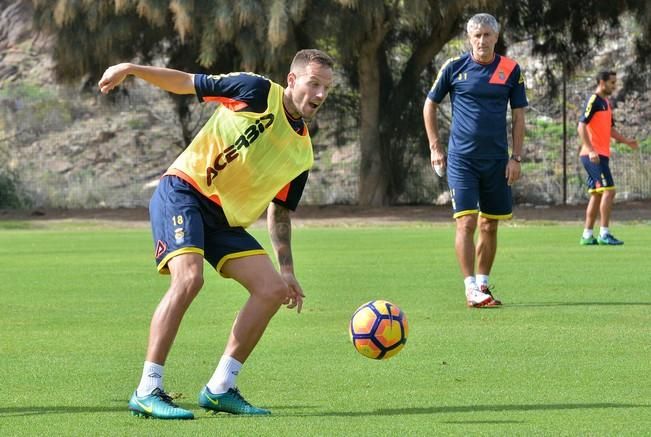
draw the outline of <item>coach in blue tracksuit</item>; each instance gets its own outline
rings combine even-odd
[[[493,16],[484,13],[473,16],[466,25],[471,51],[459,57],[449,59],[440,70],[426,100],[423,113],[431,151],[431,162],[435,171],[442,177],[446,169],[456,222],[455,249],[464,280],[467,305],[471,307],[497,306],[502,303],[492,295],[488,280],[497,249],[497,232],[499,220],[512,218],[511,185],[519,179],[521,171],[520,166],[525,127],[524,109],[528,104],[525,92],[524,79],[519,66],[515,61],[495,53],[494,49],[499,35],[499,25]],[[452,122],[447,155],[439,139],[437,116],[438,106],[447,94],[451,96]],[[510,104],[512,115],[512,151],[509,156],[507,133],[507,109]],[[479,223],[479,237],[475,246],[474,235]]]

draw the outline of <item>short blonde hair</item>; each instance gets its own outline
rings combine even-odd
[[[292,62],[290,67],[290,71],[294,71],[297,69],[301,69],[305,67],[310,63],[316,63],[322,65],[328,66],[332,69],[334,66],[334,61],[329,55],[322,51],[317,49],[304,49],[297,52]]]

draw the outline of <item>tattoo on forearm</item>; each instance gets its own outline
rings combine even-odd
[[[279,251],[278,256],[278,261],[280,266],[293,266],[293,260],[291,254],[292,253],[280,253]]]
[[[273,218],[270,224],[270,235],[274,248],[276,249],[278,261],[281,266],[292,266],[293,262],[291,250],[291,222],[289,212],[286,208],[276,206],[273,210]]]

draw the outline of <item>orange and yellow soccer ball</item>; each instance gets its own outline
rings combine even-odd
[[[350,323],[349,334],[355,349],[364,356],[375,359],[387,359],[397,354],[405,345],[408,334],[408,324],[406,316],[397,306],[385,300],[374,300],[362,305],[353,313]]]

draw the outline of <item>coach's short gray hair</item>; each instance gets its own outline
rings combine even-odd
[[[466,29],[469,35],[473,29],[483,26],[487,26],[491,28],[495,33],[499,33],[500,29],[500,26],[496,19],[492,15],[485,13],[479,13],[470,18],[467,24]]]

